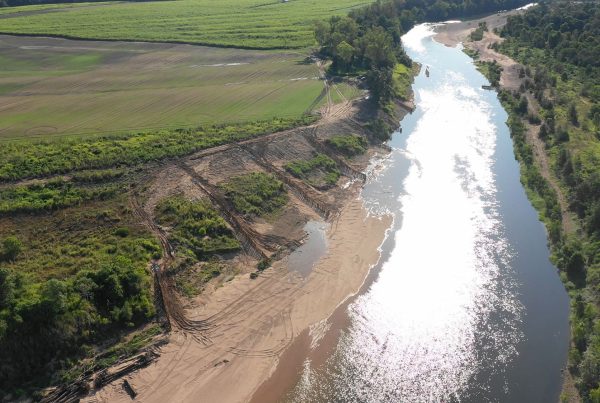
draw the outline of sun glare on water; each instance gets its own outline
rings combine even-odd
[[[464,398],[470,382],[502,369],[504,363],[516,354],[515,346],[520,337],[521,308],[509,276],[511,253],[496,206],[496,187],[493,169],[497,130],[491,118],[491,107],[460,73],[436,66],[436,74],[443,74],[433,86],[419,89],[415,97],[422,114],[408,137],[404,153],[411,160],[409,171],[402,184],[404,190],[395,203],[403,222],[394,234],[395,246],[370,289],[350,306],[351,326],[343,335],[324,375],[307,368],[298,388],[312,389],[311,394],[337,401],[444,401]],[[423,24],[410,31],[402,40],[417,62],[427,51],[426,41],[433,34],[430,27]],[[427,59],[423,63],[432,64],[436,61]]]

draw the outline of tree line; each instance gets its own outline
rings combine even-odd
[[[523,83],[519,91],[532,93],[542,108],[536,115],[532,114],[523,95],[513,94],[511,102],[515,113],[528,116],[530,123],[539,125],[539,136],[544,142],[556,173],[566,191],[570,210],[576,215],[579,229],[575,234],[562,234],[559,216],[546,214],[554,261],[561,270],[561,276],[571,297],[571,334],[572,344],[569,354],[569,369],[584,402],[600,402],[600,125],[600,4],[596,2],[544,2],[524,13],[510,17],[500,33],[506,40],[496,48],[526,65],[520,72]]]
[[[497,0],[493,1],[481,0],[393,0],[383,1],[379,0],[368,6],[352,11],[345,17],[332,17],[327,21],[317,22],[315,29],[315,37],[320,48],[320,54],[332,60],[331,72],[335,74],[356,73],[364,73],[373,101],[382,107],[394,97],[393,71],[396,64],[400,63],[409,67],[413,64],[402,49],[401,36],[419,22],[438,21],[517,7],[528,2],[523,0]]]

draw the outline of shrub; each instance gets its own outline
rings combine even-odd
[[[250,216],[263,216],[267,214],[275,212],[287,204],[288,198],[284,184],[272,175],[258,172],[254,172],[244,175],[234,177],[219,186],[224,191],[226,196],[238,212]]]
[[[157,219],[159,223],[173,228],[170,238],[174,244],[184,252],[189,249],[198,259],[203,259],[217,253],[231,252],[239,249],[240,245],[223,219],[205,200],[188,200],[180,196],[174,196],[163,200],[156,206]]]
[[[14,261],[21,252],[23,246],[20,240],[14,236],[9,236],[2,241],[3,248],[1,256],[2,260],[9,261]]]
[[[361,136],[357,135],[336,135],[326,140],[327,144],[338,151],[348,156],[352,156],[364,153],[367,148],[367,142],[365,138]]]
[[[128,236],[129,234],[129,229],[125,227],[120,227],[115,230],[115,235],[116,235],[123,238]]]
[[[309,160],[299,160],[293,161],[285,165],[285,169],[297,178],[303,179],[312,185],[318,187],[323,187],[320,182],[324,183],[327,188],[335,185],[339,179],[340,173],[334,160],[323,154],[318,154]]]

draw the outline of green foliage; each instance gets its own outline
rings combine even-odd
[[[369,123],[368,127],[374,137],[380,141],[386,141],[390,139],[393,130],[382,118],[378,118],[373,120]]]
[[[150,276],[144,266],[137,265],[123,256],[118,256],[103,264],[98,271],[83,271],[66,280],[51,279],[39,285],[13,271],[0,270],[0,282],[2,301],[0,320],[2,331],[0,335],[0,359],[3,364],[0,368],[0,388],[8,390],[26,381],[30,381],[37,376],[45,377],[69,366],[69,357],[83,355],[83,343],[94,341],[98,335],[105,334],[118,326],[132,326],[145,322],[155,314],[150,289]]]
[[[363,154],[366,150],[368,145],[367,141],[363,136],[357,135],[351,134],[353,135],[336,135],[326,140],[327,145],[333,148],[337,151],[342,153],[348,156],[354,156],[359,154]]]
[[[239,249],[240,245],[225,222],[212,207],[209,203],[203,200],[192,201],[180,196],[174,196],[162,200],[156,207],[157,221],[162,225],[171,227],[170,239],[179,250],[185,255],[188,251],[199,260],[205,259],[213,254],[230,252]]]
[[[394,68],[393,73],[394,95],[396,97],[403,100],[409,100],[412,95],[412,85],[414,78],[418,73],[420,66],[414,63],[411,68],[401,63],[398,63]]]
[[[0,180],[14,180],[88,169],[107,168],[117,165],[132,166],[169,157],[186,155],[195,151],[231,142],[243,140],[313,122],[314,117],[305,116],[301,119],[279,119],[235,125],[212,126],[205,128],[143,133],[94,139],[68,139],[44,142],[17,141],[3,143],[0,149]],[[72,193],[74,191],[67,186],[59,183],[54,186]],[[20,197],[20,191],[15,190],[15,195],[5,197]],[[34,188],[46,192],[53,190]],[[68,195],[67,200],[72,199]]]
[[[110,2],[98,7],[90,7],[86,4],[66,6],[55,6],[56,11],[49,13],[36,12],[48,6],[31,6],[24,9],[30,13],[0,20],[0,31],[13,33],[57,35],[80,38],[166,42],[180,42],[218,46],[261,49],[302,48],[313,46],[312,26],[314,21],[334,15],[346,14],[350,9],[370,3],[370,0],[343,0],[317,1],[299,0],[286,2],[280,1],[266,2],[262,0],[180,0],[175,3],[166,1],[143,2]],[[50,0],[3,0],[10,5],[45,3]],[[67,0],[55,0],[62,3]]]
[[[4,240],[0,255],[9,250],[10,258],[1,263],[0,276],[0,380],[0,389],[7,392],[23,386],[41,386],[60,381],[64,373],[69,373],[75,360],[85,357],[91,350],[88,345],[107,341],[107,337],[118,336],[122,330],[145,322],[154,315],[150,273],[146,268],[148,260],[160,251],[158,244],[146,233],[144,228],[134,223],[123,196],[117,195],[109,200],[89,201],[83,206],[75,206],[34,215],[14,214],[0,217],[0,240]]]
[[[527,44],[533,48],[542,49],[557,62],[567,63],[585,67],[600,67],[600,61],[597,56],[600,52],[600,14],[598,4],[593,2],[578,3],[576,6],[571,3],[562,2],[544,3],[537,7],[530,8],[525,14],[510,16],[505,27],[501,31],[502,36]]]
[[[118,362],[119,359],[130,357],[140,352],[145,347],[152,342],[152,340],[163,332],[162,328],[158,325],[150,325],[141,331],[135,334],[129,339],[110,347],[109,349],[98,356],[94,357],[94,362],[87,365],[98,370],[106,368]],[[66,381],[74,379],[73,373],[76,372],[72,370],[62,376]],[[80,370],[81,373],[81,368],[74,368]]]
[[[80,204],[85,201],[92,200],[105,200],[115,195],[119,187],[112,185],[97,187],[78,187],[69,182],[61,180],[53,180],[43,184],[36,184],[25,186],[20,186],[6,187],[0,190],[0,214],[29,213],[54,210]]]
[[[7,236],[2,242],[2,250],[0,254],[0,261],[14,261],[18,256],[21,252],[23,248],[23,244],[17,237],[13,236]]]
[[[259,271],[263,271],[270,267],[272,263],[271,259],[267,258],[264,258],[259,261],[257,265],[257,270]]]
[[[493,87],[498,87],[501,75],[502,70],[503,70],[501,66],[494,60],[492,62],[482,61],[477,61],[476,63],[478,68],[486,77],[490,82]]]
[[[203,262],[194,266],[192,261],[187,261],[181,262],[179,266],[174,269],[175,275],[175,283],[179,291],[180,291],[186,296],[191,298],[199,294],[202,290],[205,284],[212,279],[221,275],[225,269],[225,266],[216,259],[212,259],[207,262]]]
[[[584,229],[567,236],[561,234],[560,216],[541,211],[546,222],[556,264],[563,272],[562,277],[572,298],[571,323],[573,347],[569,354],[569,367],[583,401],[597,401],[600,397],[600,312],[600,234],[598,230],[600,222],[600,152],[599,123],[595,111],[600,110],[600,62],[597,56],[600,51],[600,4],[592,2],[572,3],[552,2],[533,7],[523,14],[510,17],[500,34],[505,38],[499,50],[527,66],[520,75],[524,82],[522,90],[531,91],[540,105],[540,137],[545,143],[548,155],[568,199],[570,210],[578,216],[578,224]],[[505,95],[515,115],[525,110],[516,97]],[[522,171],[529,172],[533,165],[531,159],[527,157]],[[525,148],[515,142],[515,150]]]
[[[286,164],[285,169],[296,177],[304,180],[318,188],[327,188],[335,185],[339,179],[340,173],[335,161],[323,154],[318,154],[309,160],[297,160]]]
[[[115,230],[115,235],[116,235],[122,238],[127,237],[129,234],[130,233],[129,228],[125,227],[120,227]]]
[[[79,183],[100,183],[109,181],[114,180],[120,178],[125,174],[125,170],[121,169],[113,168],[108,169],[100,170],[91,170],[87,171],[75,172],[72,176],[72,181]]]
[[[226,196],[238,212],[248,216],[263,216],[274,212],[282,208],[288,201],[288,197],[283,183],[277,179],[272,175],[259,172],[253,172],[248,174],[237,176],[220,185]]]
[[[456,0],[391,0],[383,2],[376,2],[368,6],[351,11],[347,17],[332,16],[327,22],[319,21],[315,27],[315,37],[323,55],[331,58],[333,62],[331,68],[332,73],[347,72],[359,72],[367,70],[366,77],[372,100],[380,107],[385,107],[397,93],[395,88],[394,69],[397,62],[412,68],[412,61],[405,54],[401,44],[401,35],[417,23],[425,21],[445,20],[452,17],[461,17],[517,7],[526,3],[522,0],[499,0],[492,2],[481,0],[476,1]],[[482,24],[478,29],[481,36],[487,27]],[[400,90],[399,96],[406,98],[408,92]]]
[[[555,193],[543,177],[534,163],[533,151],[526,140],[526,129],[521,118],[522,112],[521,98],[517,94],[513,94],[505,90],[500,90],[499,97],[504,107],[510,115],[507,123],[510,129],[516,157],[521,162],[521,171],[522,181],[527,188],[542,199],[538,203],[534,203],[536,207],[541,213],[542,217],[551,222],[561,220],[561,215],[560,208],[557,197]]]

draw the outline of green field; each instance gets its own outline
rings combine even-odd
[[[316,20],[328,18],[333,15],[345,15],[350,10],[372,2],[369,0],[290,0],[286,2],[279,0],[180,0],[176,1],[95,3],[83,3],[76,5],[50,7],[46,5],[38,6],[17,7],[9,11],[0,10],[0,32],[7,33],[57,35],[79,38],[154,41],[170,41],[211,45],[264,49],[287,48],[302,48],[314,45],[313,26]],[[25,9],[22,16],[13,13],[18,9]],[[6,12],[14,15],[2,17]]]
[[[61,39],[0,36],[0,139],[7,139],[75,135],[128,133],[147,130],[192,127],[213,123],[242,122],[270,119],[274,117],[297,118],[317,105],[316,101],[324,87],[315,64],[304,62],[305,55],[299,53],[211,48],[189,45],[74,41]]]

